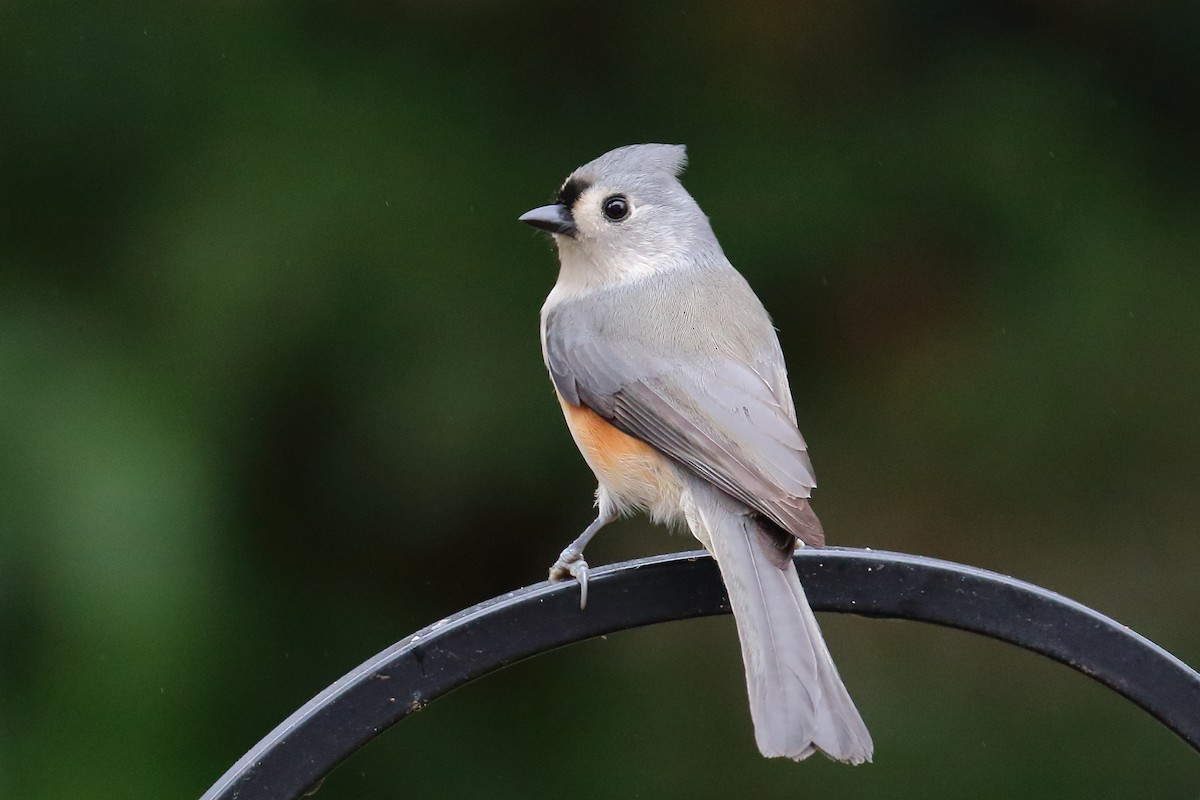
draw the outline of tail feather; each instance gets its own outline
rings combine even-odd
[[[871,760],[872,740],[836,669],[792,562],[776,567],[762,544],[761,523],[736,501],[707,486],[695,486],[692,491],[692,501],[687,518],[694,533],[716,558],[726,585],[738,629],[757,744],[764,757],[786,756],[799,761],[819,750],[835,760],[859,763]]]

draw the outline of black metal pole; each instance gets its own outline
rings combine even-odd
[[[580,611],[577,585],[540,583],[490,600],[433,624],[376,655],[317,695],[261,740],[204,794],[202,800],[281,800],[301,797],[344,759],[398,721],[456,687],[508,665],[550,649],[621,630],[667,621],[729,613],[728,601],[715,564],[703,551],[641,559],[593,570],[588,609]],[[1094,610],[1042,588],[995,573],[940,560],[890,552],[836,548],[806,549],[796,553],[796,564],[813,609],[926,622],[978,633],[1031,650],[1079,670],[1141,706],[1200,752],[1200,674],[1158,646]]]

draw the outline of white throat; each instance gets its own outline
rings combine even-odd
[[[560,241],[558,246],[560,267],[557,281],[547,300],[547,307],[561,301],[586,295],[596,291],[638,281],[656,274],[683,267],[676,259],[662,255],[648,256],[637,252],[605,253],[598,259],[590,251],[571,241]]]

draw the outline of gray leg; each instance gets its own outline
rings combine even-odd
[[[617,518],[618,514],[611,504],[601,501],[599,515],[576,540],[563,550],[558,559],[549,571],[549,581],[560,581],[574,578],[579,582],[581,590],[580,609],[586,608],[588,592],[588,565],[583,556],[584,549],[596,533],[607,524]]]

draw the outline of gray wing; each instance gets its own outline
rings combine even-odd
[[[765,357],[780,364],[761,363],[751,366],[728,356],[681,363],[639,354],[619,343],[610,345],[575,331],[576,335],[549,335],[546,341],[546,358],[552,379],[563,398],[572,404],[586,406],[624,432],[650,444],[698,476],[772,520],[786,532],[809,544],[823,545],[822,527],[807,502],[816,482],[802,435],[796,427],[780,358],[774,341]]]

